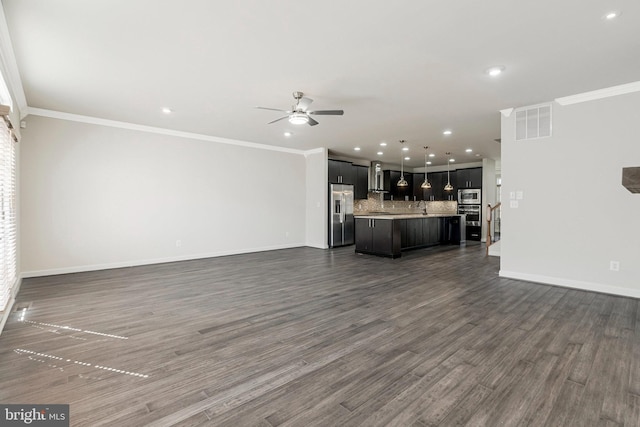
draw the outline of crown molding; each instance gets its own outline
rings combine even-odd
[[[501,110],[500,109],[501,114],[506,118],[507,118],[511,115],[514,110],[514,108],[509,108]]]
[[[611,87],[564,97],[556,98],[554,101],[563,106],[596,100],[640,91],[640,81],[630,83]]]
[[[306,151],[244,141],[211,136],[209,135],[178,131],[169,129],[124,122],[68,113],[31,107],[28,107],[27,112],[30,115],[45,117],[63,120],[96,125],[137,131],[165,135],[196,140],[220,143],[265,150],[282,152],[299,155],[304,155]]]

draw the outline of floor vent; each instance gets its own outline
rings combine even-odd
[[[552,109],[550,104],[546,104],[533,107],[528,107],[516,110],[516,141],[542,138],[551,136],[552,115]]]

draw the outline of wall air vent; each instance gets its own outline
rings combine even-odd
[[[516,141],[542,138],[551,136],[552,122],[552,112],[551,103],[543,105],[528,107],[516,110]]]

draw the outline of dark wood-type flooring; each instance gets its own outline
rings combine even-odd
[[[640,426],[640,330],[638,300],[498,278],[499,259],[484,257],[484,249],[477,244],[467,247],[442,247],[409,252],[395,260],[354,254],[353,247],[324,250],[303,248],[24,280],[13,314],[0,338],[0,403],[70,403],[71,425],[78,426],[440,426],[466,425],[477,426]]]

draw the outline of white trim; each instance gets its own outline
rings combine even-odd
[[[31,107],[28,107],[28,114],[45,117],[104,126],[132,130],[178,137],[197,140],[227,144],[266,150],[282,152],[300,155],[304,155],[306,151],[238,140],[230,139],[195,133],[179,131],[163,128],[105,119],[56,111]]]
[[[2,4],[0,4],[0,67],[4,72],[5,81],[15,100],[20,114],[20,118],[24,117],[28,108],[26,98],[12,45]]]
[[[640,289],[634,289],[614,286],[597,283],[581,281],[555,277],[501,270],[498,275],[501,277],[545,284],[563,287],[583,290],[628,297],[640,298]]]
[[[55,275],[84,272],[149,265],[183,261],[187,261],[208,258],[268,251],[293,248],[304,247],[304,243],[292,243],[290,244],[276,245],[254,248],[248,248],[240,250],[220,251],[215,252],[198,254],[153,259],[126,261],[101,264],[86,265],[22,272],[21,277],[28,278]]]
[[[514,108],[506,108],[508,109],[504,109],[500,110],[500,111],[503,116],[507,118],[511,115],[514,110]]]
[[[19,275],[12,289],[10,298],[4,311],[0,312],[1,316],[0,321],[0,336],[7,321],[15,303],[16,298],[20,288],[22,281],[22,275]]]
[[[630,83],[597,90],[564,97],[556,98],[554,101],[563,106],[611,97],[640,91],[640,81]]]
[[[323,153],[325,149],[324,147],[320,147],[320,148],[313,149],[305,151],[303,153],[305,157],[316,154],[321,154]]]

